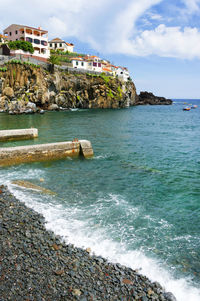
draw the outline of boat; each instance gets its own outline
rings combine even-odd
[[[191,108],[189,107],[184,107],[183,110],[186,111],[190,111]]]
[[[191,109],[196,109],[197,107],[197,105],[193,105],[192,104]]]
[[[78,111],[78,108],[70,108],[70,111]]]

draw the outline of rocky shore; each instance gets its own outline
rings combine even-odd
[[[149,300],[172,301],[176,300],[172,294],[167,292],[157,283],[153,283],[144,276],[141,275],[136,271],[118,264],[112,264],[103,258],[95,256],[91,256],[89,249],[85,250],[63,243],[60,237],[56,236],[51,232],[46,230],[44,219],[41,215],[26,207],[25,204],[19,201],[8,191],[6,187],[0,186],[0,301],[10,300],[15,301],[30,300],[43,301],[50,300],[79,300],[83,301],[92,300],[136,300],[145,301]]]

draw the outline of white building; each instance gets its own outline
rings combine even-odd
[[[71,58],[71,60],[73,68],[80,69],[88,70],[89,71],[93,71],[101,73],[102,71],[102,66],[101,59],[96,56],[88,56],[84,57],[77,57]]]
[[[74,52],[74,44],[65,42],[66,41],[59,39],[61,38],[56,38],[48,42],[49,46],[49,49],[52,50],[59,50],[64,52],[68,51],[69,52]]]
[[[19,40],[23,41],[27,41],[31,43],[34,49],[34,51],[33,55],[27,54],[28,53],[21,50],[12,50],[11,53],[14,54],[18,54],[27,55],[38,58],[46,60],[50,57],[50,52],[48,48],[48,31],[40,29],[42,28],[40,27],[36,28],[28,26],[13,24],[12,24],[3,31],[4,34],[9,41],[15,41]]]
[[[76,58],[71,58],[71,61],[73,68],[77,69],[81,69],[88,70],[87,62],[83,60],[83,59],[79,57],[74,57]]]
[[[89,56],[89,55],[84,58],[84,59],[87,63],[87,69],[90,70],[97,72],[100,72],[101,74],[102,70],[102,63],[100,58],[96,56]]]
[[[124,82],[129,81],[127,80],[131,77],[130,76],[128,69],[124,67],[118,67],[116,70],[116,76],[121,80],[126,81]]]

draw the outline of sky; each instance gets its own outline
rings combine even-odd
[[[40,26],[49,31],[49,39],[58,37],[75,44],[75,51],[90,54],[96,54],[103,58],[110,60],[113,64],[127,66],[138,91],[148,91],[160,96],[171,98],[200,98],[200,0],[76,0],[5,0],[0,0],[1,17],[0,22],[0,32],[11,24],[22,24],[36,27]]]

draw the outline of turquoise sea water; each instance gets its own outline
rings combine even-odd
[[[176,100],[172,106],[139,106],[128,109],[112,110],[84,110],[73,112],[49,112],[44,115],[34,115],[12,116],[5,114],[0,114],[0,129],[24,128],[35,127],[39,129],[39,138],[31,141],[0,143],[0,147],[38,143],[66,141],[76,138],[91,140],[95,154],[94,158],[89,160],[77,159],[69,159],[52,162],[25,164],[0,169],[0,183],[7,183],[14,194],[29,206],[40,212],[45,216],[48,228],[59,234],[67,241],[81,247],[90,247],[95,253],[129,266],[139,269],[152,280],[157,280],[176,296],[179,301],[193,301],[200,300],[200,148],[200,100],[189,100],[188,103],[197,104],[199,108],[186,112],[182,110],[184,100]],[[52,190],[58,193],[56,197],[42,195],[34,192],[18,188],[10,183],[15,179],[24,179]],[[43,178],[44,182],[39,181]]]

